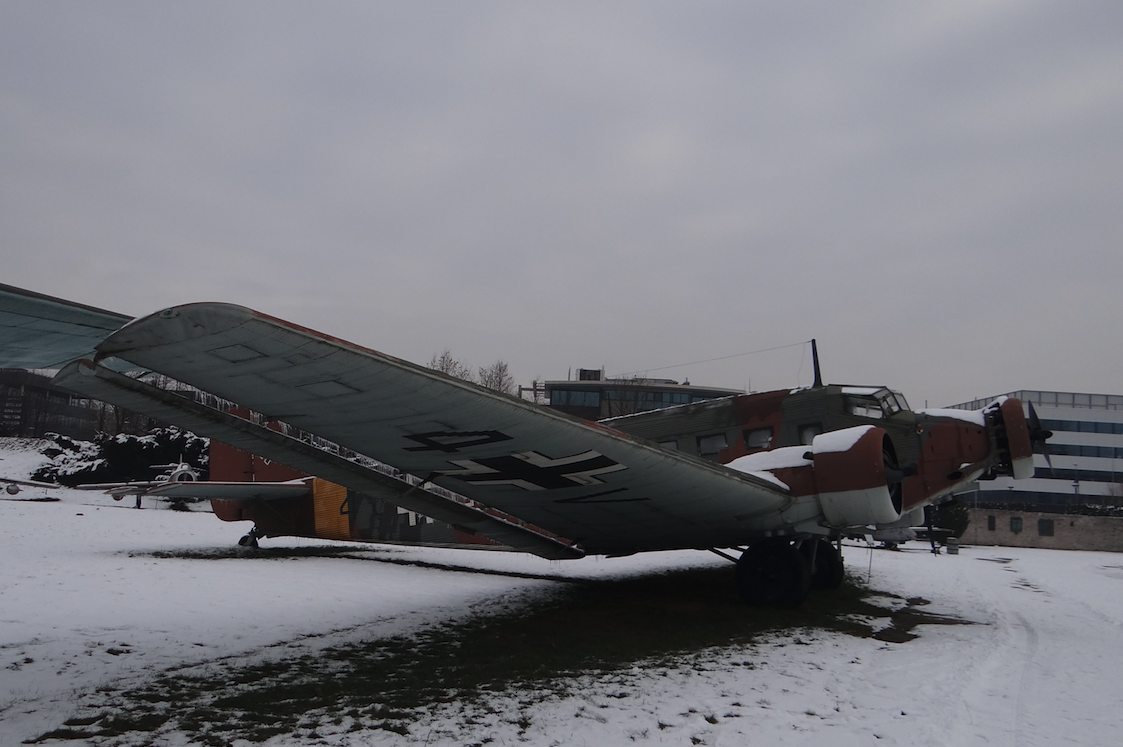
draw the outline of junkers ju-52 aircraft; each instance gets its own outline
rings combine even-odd
[[[582,420],[232,304],[200,303],[172,307],[132,321],[98,342],[93,356],[68,363],[54,379],[59,386],[137,411],[345,487],[346,491],[308,490],[287,527],[260,532],[373,540],[348,499],[356,493],[383,500],[510,548],[553,559],[677,549],[736,550],[738,589],[748,603],[797,606],[812,587],[834,587],[842,581],[842,556],[834,543],[848,528],[894,524],[910,512],[941,501],[976,478],[1002,474],[1021,478],[1033,475],[1033,449],[1048,436],[1016,399],[999,400],[980,411],[910,411],[900,395],[886,388],[814,384],[811,388],[742,395],[596,422]],[[253,412],[249,418],[153,386],[113,368],[152,370]]]

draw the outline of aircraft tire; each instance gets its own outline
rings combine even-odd
[[[843,583],[845,572],[842,555],[833,544],[828,540],[820,538],[814,541],[817,542],[815,567],[811,575],[810,588],[818,590],[838,589]]]
[[[783,608],[794,608],[800,606],[806,598],[810,585],[810,567],[804,555],[787,541],[760,541],[745,551],[738,562],[736,572],[738,589],[744,601],[751,606],[771,606]]]
[[[239,546],[246,547],[253,549],[257,549],[259,545],[257,537],[252,534],[247,534],[240,538],[238,542]]]

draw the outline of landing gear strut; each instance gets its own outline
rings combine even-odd
[[[756,543],[743,553],[737,564],[736,573],[738,589],[746,604],[757,606],[767,605],[788,608],[798,607],[806,598],[811,582],[811,567],[806,556],[786,540],[770,539]]]
[[[805,555],[811,565],[811,574],[810,587],[817,590],[836,589],[840,587],[844,579],[844,568],[842,555],[833,543],[824,538],[805,540],[800,549]]]
[[[844,568],[841,553],[831,541],[822,537],[803,540],[797,546],[782,538],[776,538],[759,541],[746,550],[737,561],[736,575],[739,592],[746,603],[755,606],[798,607],[806,598],[809,589],[837,589],[844,581]],[[729,555],[713,550],[719,554],[732,560]]]
[[[259,547],[258,539],[264,535],[255,525],[247,534],[240,538],[238,542],[239,546],[255,549]]]

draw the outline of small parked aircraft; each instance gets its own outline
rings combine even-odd
[[[343,486],[346,491],[312,491],[289,534],[370,539],[348,497],[353,492],[387,502],[512,548],[554,559],[690,548],[712,550],[737,562],[738,589],[749,604],[799,605],[811,587],[834,587],[842,581],[841,556],[835,543],[847,529],[898,523],[905,515],[946,499],[975,479],[1002,474],[1022,478],[1033,475],[1033,455],[1047,435],[1016,399],[1002,399],[979,411],[909,410],[901,395],[885,387],[824,385],[818,375],[812,388],[741,395],[598,422],[585,421],[238,306],[216,302],[175,306],[135,320],[97,343],[94,357],[70,362],[54,378],[59,386],[142,413]],[[148,384],[113,368],[148,369],[248,410],[249,418]]]
[[[112,496],[115,500],[120,501],[127,495],[136,495],[136,508],[141,508],[142,497],[148,496],[169,498],[184,497],[175,495],[176,486],[199,482],[199,472],[188,463],[181,461],[176,463],[149,466],[153,469],[167,469],[166,473],[156,476],[154,480],[107,483],[89,483],[77,485],[76,489],[89,490],[101,490]]]
[[[60,488],[57,484],[26,480],[22,480],[0,477],[0,483],[4,483],[4,491],[9,495],[16,495],[20,493],[22,488],[26,487],[50,489],[55,488]]]

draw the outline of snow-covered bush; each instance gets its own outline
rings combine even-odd
[[[122,434],[114,436],[100,436],[92,442],[80,441],[58,434],[46,434],[51,443],[42,453],[52,460],[33,475],[33,479],[69,485],[106,482],[122,482],[153,479],[166,469],[153,466],[185,462],[200,471],[200,479],[206,479],[209,456],[209,440],[175,427],[157,428],[145,436]]]

